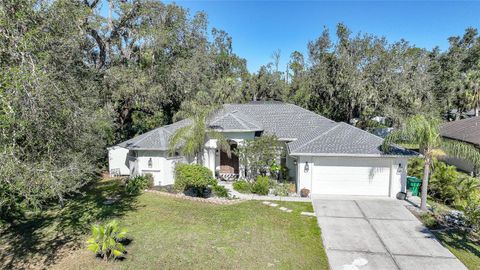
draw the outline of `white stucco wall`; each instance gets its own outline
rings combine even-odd
[[[181,157],[168,157],[168,153],[166,151],[148,150],[141,150],[136,152],[136,157],[133,166],[136,168],[131,170],[136,172],[132,175],[139,175],[152,174],[154,178],[154,185],[169,185],[174,184],[174,169],[175,163],[180,162],[184,162],[184,159]],[[150,158],[152,161],[152,165],[150,168],[148,165]]]
[[[312,192],[318,192],[318,188],[323,188],[321,194],[375,195],[395,197],[398,192],[405,191],[407,170],[405,170],[407,162],[406,158],[366,157],[321,157],[301,156],[298,160],[298,165],[297,169],[298,181],[297,189],[307,188]],[[399,164],[404,168],[401,173],[397,171]],[[304,168],[307,161],[309,166],[309,170],[305,172]]]
[[[127,156],[129,150],[125,148],[117,146],[113,146],[108,149],[109,172],[111,176],[119,174],[117,173],[120,173],[120,175],[130,175],[130,170],[128,165]]]

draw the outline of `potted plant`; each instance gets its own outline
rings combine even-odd
[[[302,188],[300,193],[301,197],[308,197],[310,192],[310,190],[306,188]]]

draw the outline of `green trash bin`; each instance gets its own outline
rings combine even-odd
[[[412,176],[408,176],[407,179],[407,189],[411,191],[413,196],[418,196],[420,193],[420,187],[422,183],[422,180]]]

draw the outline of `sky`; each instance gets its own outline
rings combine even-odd
[[[224,30],[233,38],[233,49],[235,53],[247,60],[247,64],[249,72],[256,72],[260,66],[272,61],[272,53],[279,49],[281,53],[280,67],[285,67],[291,52],[298,50],[306,55],[308,42],[317,39],[326,26],[334,36],[336,25],[341,22],[345,24],[355,33],[359,32],[373,34],[377,36],[384,36],[392,43],[402,38],[419,47],[431,49],[438,45],[442,51],[448,48],[448,37],[462,35],[467,27],[480,28],[480,2],[449,1],[434,2],[404,1],[400,2],[392,1],[335,1],[279,1],[173,1],[178,5],[188,8],[192,14],[203,10],[207,15],[209,20],[209,26]]]

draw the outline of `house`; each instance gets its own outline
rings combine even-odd
[[[287,167],[290,177],[296,184],[298,192],[305,187],[315,194],[370,195],[395,197],[398,192],[405,192],[407,159],[416,153],[395,147],[387,153],[382,151],[383,139],[372,134],[345,123],[339,123],[292,104],[271,101],[269,102],[253,102],[245,104],[226,104],[209,118],[208,125],[221,132],[229,141],[232,147],[241,147],[243,142],[265,134],[277,136],[285,148],[287,156],[279,161],[281,165]],[[178,129],[192,123],[187,119],[158,128],[121,143],[110,149],[111,157],[110,164],[123,164],[129,168],[131,176],[152,173],[156,185],[168,185],[174,183],[173,169],[176,162],[192,162],[179,155],[168,156],[169,139]],[[242,177],[244,166],[234,154],[229,156],[218,148],[216,140],[208,140],[205,145],[203,164],[217,175],[233,174]],[[129,150],[127,155],[119,154],[121,149]],[[110,170],[116,170],[115,166],[110,166]],[[117,156],[122,160],[116,161]]]
[[[480,149],[480,117],[473,117],[464,119],[445,123],[441,127],[440,132],[443,137],[449,139],[456,140],[470,144]],[[448,164],[456,166],[460,170],[470,173],[478,172],[479,168],[475,168],[471,162],[457,158],[447,157],[443,160]]]
[[[460,119],[474,117],[478,116],[478,109],[473,109],[466,111],[460,111],[457,109],[452,109],[443,115],[448,119]]]

